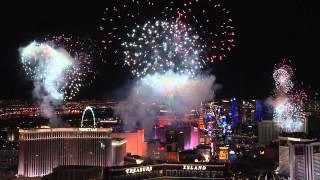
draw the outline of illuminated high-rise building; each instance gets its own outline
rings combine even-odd
[[[260,123],[262,120],[266,118],[266,108],[267,108],[264,101],[262,100],[256,100],[255,113],[255,119],[256,123]]]
[[[241,108],[240,106],[241,111],[240,109],[241,118],[241,122],[244,124],[251,124],[255,122],[254,119],[255,121],[255,115],[256,107],[255,109],[256,103],[255,105],[255,100],[251,100],[253,101],[242,101]]]
[[[238,102],[234,97],[231,101],[231,107],[232,121],[233,127],[235,127],[240,123],[239,116],[240,118],[239,109],[239,104]]]
[[[165,147],[161,142],[160,140],[151,140],[149,141],[148,142],[147,153],[147,157],[151,158],[152,159],[164,159],[165,157]]]
[[[194,149],[199,145],[200,141],[199,129],[197,127],[189,126],[185,126],[178,129],[181,130],[183,132],[184,150]]]
[[[204,116],[204,110],[202,102],[201,105],[199,112],[198,127],[199,129],[204,130],[205,129]]]
[[[111,132],[111,128],[48,128],[44,129],[37,129],[19,130],[19,158],[18,175],[25,177],[37,177],[46,175],[52,172],[53,169],[62,165],[74,165],[97,166],[105,167],[115,165],[120,165],[123,152],[113,152],[113,150],[118,151],[120,147],[118,146],[125,146],[125,142],[120,139],[112,141]]]

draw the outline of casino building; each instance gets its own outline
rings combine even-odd
[[[120,138],[112,139],[111,134],[112,128],[44,128],[42,129],[37,129],[19,130],[19,153],[18,176],[27,177],[40,177],[51,173],[55,167],[66,165],[87,166],[96,166],[105,167],[119,165],[123,165],[123,159],[126,153],[126,140]]]
[[[225,179],[228,175],[228,169],[227,164],[204,164],[192,163],[188,164],[174,163],[165,163],[161,164],[148,165],[136,166],[130,166],[114,167],[106,168],[105,170],[103,179],[110,180],[116,180],[133,179],[137,180],[144,179],[164,179],[177,178],[182,179],[186,178],[191,179]]]
[[[127,153],[131,153],[133,155],[146,156],[147,146],[147,145],[145,142],[144,133],[144,129],[139,129],[135,131],[123,132],[113,132],[111,135],[112,138],[121,138],[126,140],[127,141],[126,146],[126,151]]]
[[[70,166],[62,166],[54,169],[53,173],[48,175],[43,178],[45,180],[52,180],[56,179],[63,180],[74,180],[83,179],[83,177],[88,177],[85,179],[92,179],[115,180],[125,180],[130,179],[130,180],[153,179],[218,179],[227,179],[228,175],[228,169],[227,164],[204,164],[192,163],[188,164],[172,163],[162,163],[164,164],[140,165],[123,166],[113,167],[109,167],[102,169],[98,167]]]

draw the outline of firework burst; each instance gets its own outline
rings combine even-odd
[[[20,55],[23,68],[28,76],[34,81],[41,84],[50,97],[55,100],[70,100],[78,93],[81,87],[91,82],[90,80],[94,77],[94,73],[92,70],[92,52],[88,51],[85,51],[84,47],[88,47],[88,41],[81,41],[75,38],[63,36],[48,36],[41,41],[34,41],[27,46],[20,49]]]
[[[125,60],[125,65],[131,67],[132,73],[138,77],[144,76],[147,74],[152,74],[157,72],[164,73],[170,70],[183,74],[194,76],[199,69],[203,68],[204,63],[201,59],[201,55],[203,51],[202,47],[198,41],[199,37],[197,34],[192,32],[192,28],[187,27],[183,24],[179,22],[171,22],[159,21],[151,22],[149,21],[142,25],[138,25],[128,34],[126,40],[122,44],[124,50]]]
[[[275,95],[276,99],[274,103],[274,119],[277,123],[282,131],[287,132],[302,132],[305,119],[305,116],[303,112],[304,103],[307,99],[306,93],[302,90],[298,90],[294,88],[294,84],[292,80],[292,76],[294,75],[294,70],[285,60],[283,62],[275,66],[273,76],[275,84]]]
[[[140,0],[126,0],[122,1],[114,1],[111,8],[106,8],[100,28],[104,35],[102,42],[103,48],[106,50],[105,59],[115,60],[116,63],[120,63],[131,68],[131,73],[138,77],[141,77],[149,73],[161,72],[164,73],[170,70],[176,72],[194,75],[198,70],[203,68],[207,63],[219,60],[223,60],[235,45],[235,38],[234,28],[228,11],[220,4],[210,0],[200,1],[189,1],[179,0],[175,1],[163,0],[158,1],[154,0],[138,1]]]
[[[194,27],[203,41],[204,48],[206,53],[205,56],[205,61],[210,62],[220,61],[226,58],[235,46],[235,35],[233,23],[231,18],[230,13],[222,4],[215,0],[191,0],[187,1],[183,0],[178,0],[176,1],[170,1],[169,5],[165,9],[163,14],[169,14],[176,13],[179,18],[180,19],[191,26]],[[168,15],[167,18],[171,18]]]
[[[293,83],[291,79],[294,73],[293,68],[289,65],[284,62],[277,64],[274,70],[273,75],[273,76],[275,83],[276,90],[278,91],[277,93],[283,92],[284,93],[288,93],[293,87]]]

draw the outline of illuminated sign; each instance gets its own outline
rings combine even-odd
[[[97,130],[97,128],[79,128],[79,131],[94,132],[98,131]]]
[[[144,166],[142,167],[128,168],[125,170],[127,174],[133,174],[141,172],[148,172],[152,171],[152,166]]]
[[[222,160],[228,160],[228,147],[220,147],[219,150],[220,148],[219,155],[219,159]]]
[[[206,170],[206,166],[200,165],[183,165],[183,170]]]

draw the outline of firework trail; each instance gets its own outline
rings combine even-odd
[[[304,103],[307,99],[306,93],[302,90],[298,90],[294,88],[294,84],[292,80],[292,76],[294,75],[294,70],[285,60],[283,62],[275,66],[274,73],[273,71],[273,76],[275,84],[275,96],[276,98],[273,104],[274,108],[274,119],[277,123],[280,128],[283,132],[304,132],[304,126],[305,116],[303,112]]]
[[[104,38],[102,41],[103,47],[106,51],[106,59],[111,59],[115,61],[131,68],[131,73],[137,77],[142,77],[150,73],[160,72],[164,73],[171,70],[177,73],[185,73],[193,76],[208,63],[218,60],[223,60],[234,47],[234,39],[235,33],[229,13],[221,4],[211,1],[191,1],[189,2],[180,0],[176,1],[163,0],[159,1],[153,0],[140,1],[136,0],[127,0],[123,1],[114,1],[112,7],[105,10],[100,29],[104,34]]]
[[[40,42],[35,41],[26,46],[19,49],[20,53],[20,58],[22,66],[26,74],[34,83],[33,97],[39,101],[41,112],[42,110],[44,116],[50,119],[56,119],[53,105],[58,104],[65,100],[69,100],[77,94],[84,83],[88,76],[94,74],[91,70],[91,60],[90,55],[81,50],[84,49],[76,49],[81,45],[74,43],[72,38],[68,38],[64,36],[54,36],[49,40],[47,39]]]

